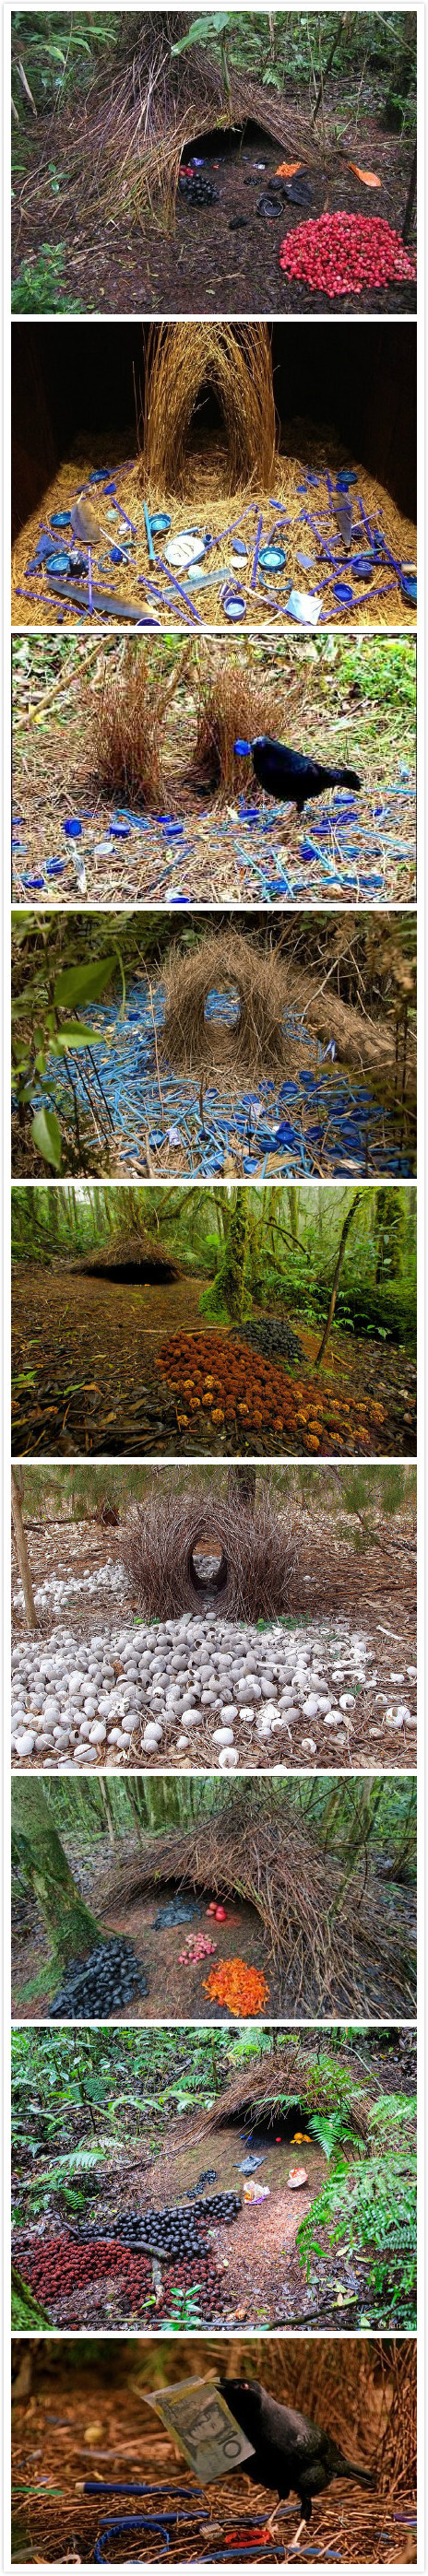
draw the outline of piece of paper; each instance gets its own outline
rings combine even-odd
[[[159,2413],[166,2429],[174,2435],[201,2484],[208,2484],[225,2476],[240,2465],[254,2452],[254,2448],[233,2418],[224,2399],[214,2384],[193,2379],[153,2393],[141,2390],[142,2398]]]

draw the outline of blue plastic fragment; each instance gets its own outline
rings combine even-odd
[[[43,876],[36,876],[24,875],[22,881],[28,890],[42,890],[45,881]]]
[[[72,838],[77,838],[81,836],[82,832],[82,824],[79,819],[74,817],[65,819],[62,827],[67,837]]]
[[[51,860],[46,863],[46,873],[48,877],[54,877],[58,876],[64,872],[65,862],[60,858]]]
[[[50,519],[50,525],[51,529],[61,528],[72,524],[71,515],[71,511],[60,511],[53,514]]]

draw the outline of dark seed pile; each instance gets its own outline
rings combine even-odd
[[[218,192],[210,181],[196,174],[190,177],[184,172],[179,174],[179,180],[180,192],[191,205],[198,207],[208,206],[218,201]]]
[[[154,1920],[154,1929],[168,1928],[187,1923],[191,1923],[200,1910],[197,1900],[176,1898],[165,1903],[158,1911]]]
[[[118,2010],[130,2001],[137,1986],[143,1996],[148,1992],[147,1978],[140,1962],[136,1959],[132,1943],[121,1937],[98,1945],[84,1962],[71,1962],[67,1975],[49,2007],[49,2017],[91,2018]]]
[[[290,1362],[301,1362],[303,1357],[302,1346],[287,1322],[272,1318],[239,1325],[239,1341],[246,1340],[251,1348],[261,1352],[264,1356],[283,1357]]]
[[[231,2191],[214,2195],[212,2199],[201,2198],[194,2201],[191,2210],[181,2203],[165,2208],[148,2209],[142,2212],[129,2212],[110,2222],[108,2232],[109,2241],[118,2240],[123,2244],[142,2248],[156,2254],[184,2256],[189,2253],[198,2254],[203,2243],[207,2226],[213,2222],[228,2224],[238,2215],[241,2207],[240,2195]],[[85,2243],[103,2240],[103,2229],[84,2227],[72,2231],[74,2241]]]

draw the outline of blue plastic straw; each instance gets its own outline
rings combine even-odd
[[[185,591],[174,575],[171,571],[169,566],[161,557],[157,556],[156,561],[158,566],[167,577],[169,582],[180,598],[185,607],[189,610],[192,617],[199,625],[203,622],[193,600],[189,599]]]
[[[150,564],[154,564],[156,560],[155,550],[154,548],[149,514],[146,503],[144,500],[143,507],[144,517],[148,548],[149,560]]]

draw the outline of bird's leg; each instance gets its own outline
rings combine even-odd
[[[296,2533],[291,2544],[293,2549],[297,2547],[300,2541],[301,2534],[307,2530],[307,2525],[306,2518],[304,2515],[301,2519]]]

